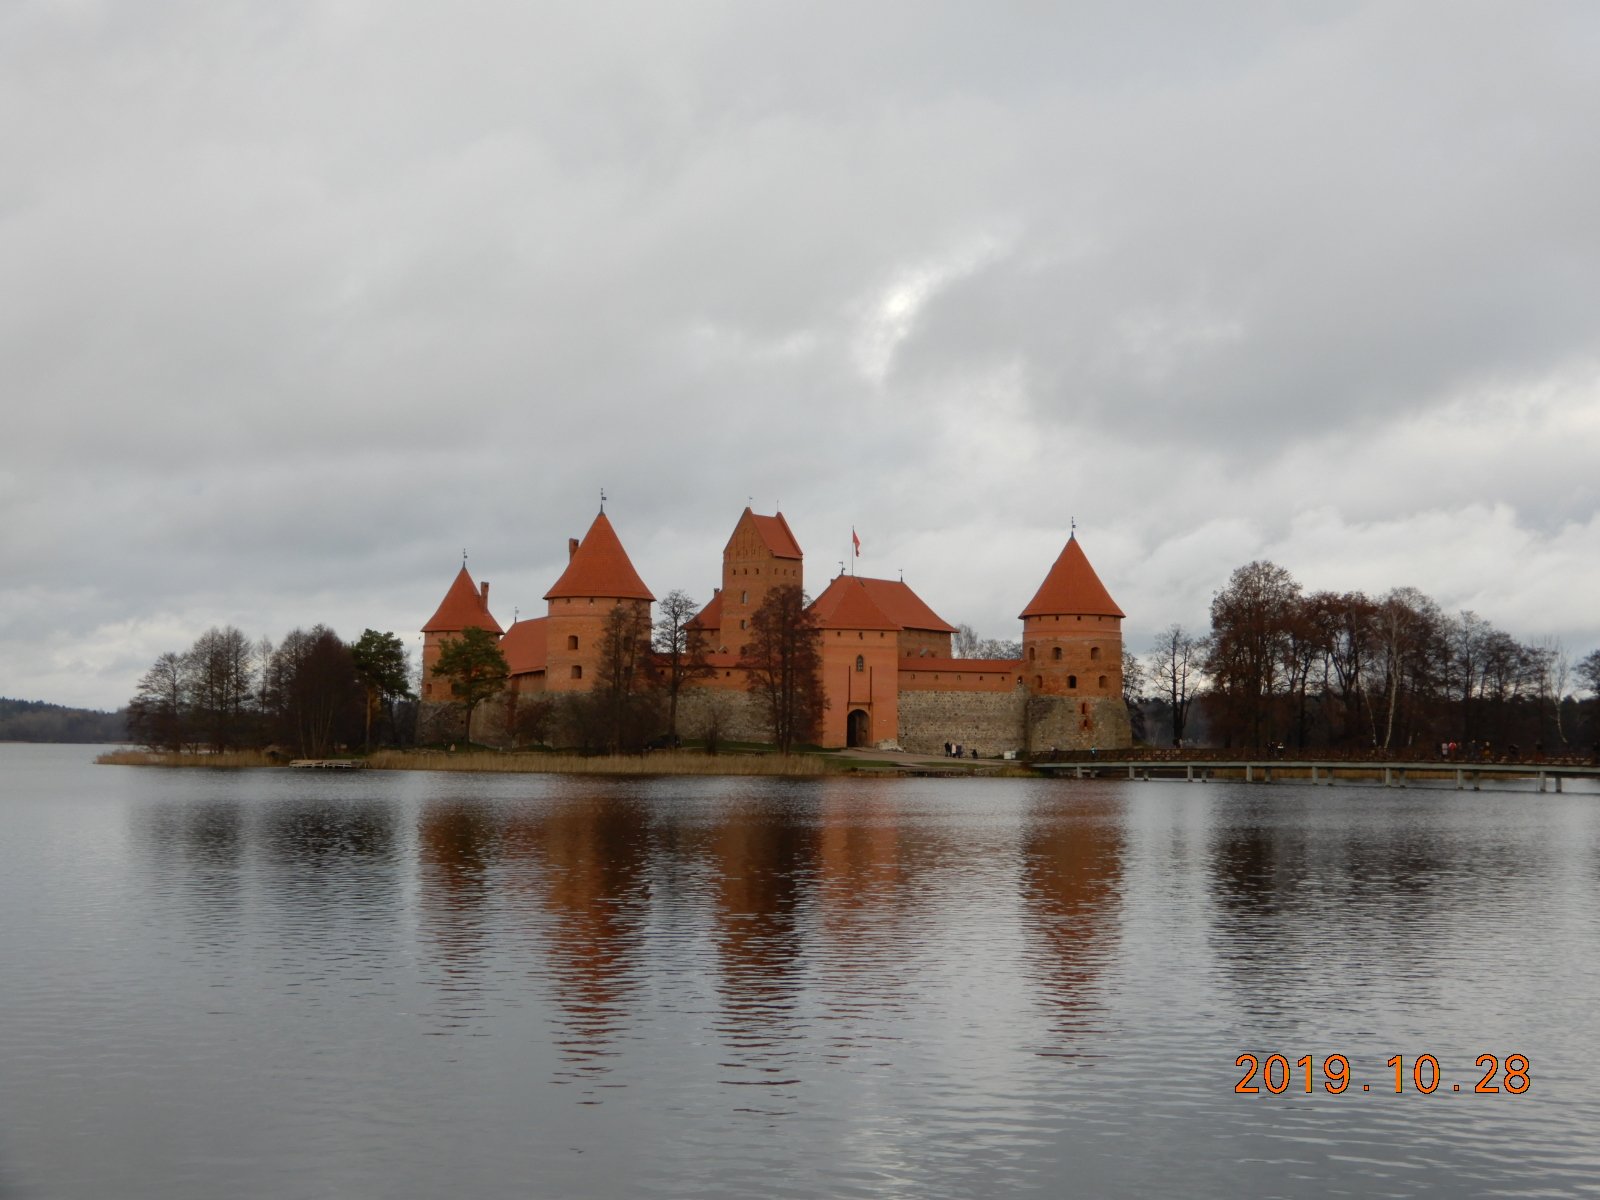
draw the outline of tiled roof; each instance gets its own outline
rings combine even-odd
[[[1126,616],[1114,602],[1094,571],[1073,534],[1069,539],[1032,600],[1020,615],[1024,618],[1045,615],[1096,615],[1122,618]]]
[[[602,598],[654,600],[633,566],[604,512],[598,515],[571,558],[563,574],[545,595],[544,599],[597,597]]]
[[[506,659],[509,674],[516,675],[545,671],[547,663],[547,617],[539,617],[515,622],[505,634],[499,646]]]
[[[489,611],[484,597],[463,565],[435,613],[423,627],[423,632],[459,632],[470,627],[482,628],[499,635],[503,629]]]
[[[905,628],[910,629],[954,633],[954,627],[944,621],[904,582],[864,577],[861,582],[874,602],[885,614]]]
[[[766,546],[776,557],[798,560],[804,558],[794,536],[781,512],[771,516],[754,514],[747,506],[746,513],[750,514],[757,530]]]
[[[867,581],[854,576],[840,575],[833,580],[810,606],[822,629],[883,630],[900,630],[902,626],[878,606],[865,585]]]
[[[715,630],[720,629],[722,618],[722,594],[719,590],[708,603],[696,613],[687,624],[688,628],[700,630]]]

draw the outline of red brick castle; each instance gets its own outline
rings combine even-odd
[[[810,605],[821,635],[823,691],[828,701],[819,736],[823,746],[896,746],[916,752],[937,752],[949,741],[988,755],[1014,750],[1127,746],[1131,740],[1122,691],[1122,612],[1101,583],[1073,533],[1023,612],[1022,657],[1015,659],[954,658],[951,627],[904,582],[839,574]],[[464,564],[423,632],[422,736],[448,726],[449,686],[431,674],[444,642],[475,626],[498,636],[511,673],[503,704],[484,704],[474,718],[473,739],[492,744],[505,740],[506,716],[527,698],[585,691],[594,686],[604,625],[615,606],[633,607],[647,619],[655,597],[642,581],[603,510],[582,539],[570,539],[567,567],[545,595],[546,614],[502,627],[488,609],[489,584],[476,585]],[[803,584],[803,553],[782,514],[763,516],[745,508],[724,548],[721,585],[690,624],[706,645],[710,674],[694,681],[679,706],[679,732],[696,738],[714,721],[724,737],[767,741],[760,708],[750,694],[743,654],[752,617],[774,586]]]

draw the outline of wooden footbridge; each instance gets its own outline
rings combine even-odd
[[[1029,765],[1047,775],[1078,779],[1096,778],[1169,779],[1202,783],[1219,776],[1251,783],[1269,784],[1288,780],[1332,787],[1336,781],[1405,788],[1414,783],[1454,783],[1455,790],[1481,790],[1484,781],[1526,781],[1537,784],[1539,793],[1550,787],[1561,793],[1565,780],[1584,779],[1600,781],[1600,763],[1585,759],[1505,760],[1410,759],[1365,757],[1247,757],[1214,752],[1155,751],[1118,751],[1095,753],[1081,752],[1059,753],[1033,759]]]

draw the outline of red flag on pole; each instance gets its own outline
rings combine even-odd
[[[859,557],[861,544],[859,537],[852,527],[852,539],[855,557]]]

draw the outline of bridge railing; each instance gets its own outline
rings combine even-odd
[[[1029,763],[1158,763],[1245,762],[1268,763],[1280,760],[1338,765],[1359,764],[1436,763],[1441,767],[1463,767],[1479,764],[1542,766],[1600,766],[1600,753],[1572,754],[1510,753],[1509,749],[1471,752],[1464,748],[1456,755],[1441,755],[1436,747],[1430,751],[1418,750],[1303,749],[1286,747],[1202,748],[1135,747],[1123,749],[1070,750],[1053,749],[1028,756]]]

